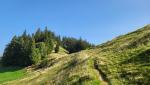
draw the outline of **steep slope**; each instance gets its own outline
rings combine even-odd
[[[98,46],[95,48],[68,55],[63,53],[53,54],[49,55],[49,64],[47,67],[43,68],[35,69],[36,66],[34,67],[27,68],[28,72],[28,77],[4,83],[7,85],[149,85],[150,81],[150,29],[150,25],[148,25],[144,27],[143,28],[131,33],[124,35],[118,37],[110,41]]]
[[[149,35],[150,37],[150,25],[148,25],[144,27],[139,29],[136,31],[126,34],[127,35],[122,35],[112,40],[98,46],[101,48],[115,50],[120,50],[125,49],[128,48],[126,49],[130,48],[139,47],[137,46],[142,44],[145,45],[148,43],[149,43],[150,39]]]
[[[118,85],[123,84],[127,85],[131,84],[136,85],[148,85],[150,82],[150,43],[150,25],[148,25],[144,27],[143,28],[131,33],[119,37],[101,45],[97,48],[102,50],[103,51],[99,52],[99,56],[97,56],[97,63],[100,69],[102,69],[102,70],[109,80],[111,84],[115,85],[118,84]],[[103,57],[98,57],[101,55],[102,56],[103,53]],[[106,63],[101,64],[102,61]]]

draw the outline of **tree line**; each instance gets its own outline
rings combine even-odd
[[[63,37],[62,40],[62,47],[66,49],[68,51],[70,52],[68,53],[80,52],[78,51],[84,50],[88,48],[95,47],[93,46],[95,45],[91,44],[85,40],[81,39],[83,38],[78,39],[71,37]]]
[[[84,49],[89,48],[93,46],[93,45],[86,41],[81,39],[81,38],[79,39],[67,37],[60,38],[62,37],[56,35],[54,32],[50,31],[47,28],[43,31],[42,31],[39,29],[34,33],[31,35],[26,33],[26,31],[20,36],[14,36],[11,41],[6,47],[3,54],[2,61],[1,61],[3,65],[8,66],[29,66],[31,65],[40,63],[43,60],[47,58],[48,54],[52,53],[53,52],[58,53],[59,51],[60,46],[67,50],[70,54],[71,53],[77,52],[81,50],[86,50]]]

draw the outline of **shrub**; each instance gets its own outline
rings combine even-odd
[[[48,67],[49,64],[48,61],[49,63],[48,59],[46,59],[42,61],[38,66],[38,68],[43,68]]]

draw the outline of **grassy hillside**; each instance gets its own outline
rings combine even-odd
[[[110,83],[114,85],[119,84],[117,85],[123,84],[127,85],[131,84],[136,85],[148,85],[150,82],[150,43],[150,25],[148,25],[143,28],[131,33],[119,37],[102,45],[97,48],[101,50],[97,56],[97,63],[99,66],[99,68],[103,70],[104,74],[106,74],[107,78],[109,79]],[[103,64],[100,63],[103,62]],[[100,57],[101,56],[103,57]]]
[[[72,54],[60,53],[55,54],[55,53],[49,55],[48,59],[48,63],[42,68],[39,68],[40,65],[28,67],[27,70],[27,75],[26,77],[11,81],[2,83],[8,85],[149,85],[150,81],[150,25],[148,25],[134,32],[132,32],[128,34],[120,36],[114,39],[113,40],[100,45],[95,48],[87,50]]]

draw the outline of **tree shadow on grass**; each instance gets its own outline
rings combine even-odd
[[[17,71],[23,69],[23,67],[8,67],[0,66],[0,73],[11,72]]]

